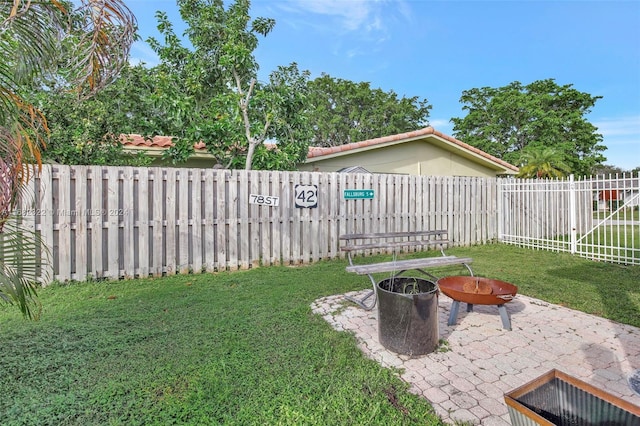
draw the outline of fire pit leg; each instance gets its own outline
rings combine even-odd
[[[455,300],[452,302],[450,314],[447,325],[449,325],[447,326],[455,325],[458,313],[460,302]]]
[[[504,304],[502,305],[498,305],[498,309],[500,314],[504,330],[505,329],[511,331],[511,323],[505,306]]]

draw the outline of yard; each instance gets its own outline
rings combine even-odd
[[[240,272],[175,276],[157,279],[54,285],[40,291],[44,317],[37,323],[23,320],[15,308],[0,306],[0,372],[0,412],[7,425],[86,424],[363,424],[441,424],[426,401],[411,394],[395,373],[364,357],[350,334],[335,331],[321,318],[311,314],[310,304],[317,298],[368,287],[368,279],[344,272],[345,261],[323,261],[310,266],[261,268]],[[473,257],[475,275],[492,277],[515,283],[522,294],[640,327],[640,268],[593,262],[566,254],[529,250],[498,244],[448,250],[448,254]],[[440,275],[461,271],[441,270]]]

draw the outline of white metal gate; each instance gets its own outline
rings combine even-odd
[[[504,179],[500,184],[498,200],[499,227],[498,232],[500,241],[525,247],[570,252],[590,259],[625,264],[640,265],[640,175],[622,175],[622,177],[593,177],[577,180],[571,176],[565,180]]]

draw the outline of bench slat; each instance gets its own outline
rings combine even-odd
[[[442,257],[425,258],[417,259],[412,259],[371,264],[363,265],[354,265],[345,267],[347,272],[353,272],[359,275],[362,275],[381,272],[389,272],[423,268],[453,265],[460,264],[468,264],[472,263],[472,258],[461,258],[454,256],[444,256]]]
[[[425,236],[429,236],[446,235],[448,231],[444,230],[433,230],[429,231],[392,232],[384,233],[373,233],[351,234],[344,234],[339,236],[339,239],[343,240],[364,239],[376,239],[391,238],[408,237]]]
[[[402,247],[407,247],[439,245],[447,245],[451,243],[447,240],[410,240],[406,241],[387,242],[379,243],[371,243],[347,245],[340,248],[343,251],[353,251],[375,249],[380,249]]]

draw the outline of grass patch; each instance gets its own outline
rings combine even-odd
[[[602,256],[609,256],[613,259],[637,259],[640,255],[640,226],[606,225],[602,225],[597,228],[591,233],[584,238],[579,240],[579,245],[587,252]]]
[[[448,250],[447,254],[472,257],[474,275],[498,279],[518,285],[519,293],[630,325],[640,327],[640,266],[626,266],[602,262],[596,262],[566,253],[556,253],[548,251],[526,249],[502,244],[487,245]],[[456,272],[450,269],[437,271],[437,275],[455,274]]]
[[[335,331],[309,309],[312,301],[320,297],[365,288],[369,284],[367,278],[345,273],[345,261],[327,261],[304,267],[270,267],[241,272],[178,276],[156,279],[58,285],[40,291],[44,310],[41,322],[25,322],[14,307],[0,306],[0,377],[2,425],[164,425],[168,424],[297,425],[389,424],[394,425],[442,425],[426,400],[411,394],[395,373],[364,357],[351,334]],[[474,257],[474,274],[516,283],[521,293],[640,327],[640,268],[592,262],[571,255],[527,250],[501,244],[448,250],[449,254]],[[466,273],[463,267],[438,271],[441,275]]]
[[[640,221],[640,209],[636,208],[627,208],[616,211],[613,215],[609,212],[597,211],[599,212],[594,212],[594,218],[601,220],[607,218],[614,220],[619,220]]]
[[[0,310],[0,367],[2,425],[152,425],[183,424],[282,425],[373,424],[381,419],[390,424],[441,424],[426,401],[407,392],[407,385],[393,372],[364,357],[350,334],[336,332],[321,318],[311,313],[310,303],[317,298],[363,287],[362,277],[346,275],[343,262],[323,262],[307,268],[269,267],[251,271],[97,283],[82,283],[47,288],[40,292],[44,310],[42,321],[34,323],[22,320],[14,309],[4,306]]]

